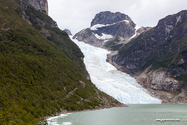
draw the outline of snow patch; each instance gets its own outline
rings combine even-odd
[[[107,40],[113,38],[113,36],[109,34],[106,34],[102,33],[102,36],[97,35],[99,34],[93,34],[97,37],[96,38],[104,40]]]
[[[136,32],[138,29],[142,27],[143,26],[136,26],[135,28]]]
[[[105,24],[107,25],[101,24],[97,24],[91,27],[90,26],[90,30],[98,30],[98,28],[100,28],[114,25],[121,22],[131,23],[127,20],[123,20],[112,24]]]
[[[136,26],[135,29],[135,34],[130,38],[128,39],[130,40],[134,38],[138,35],[137,31],[140,27],[141,29],[141,26]]]
[[[124,21],[119,21],[122,22],[131,23],[128,21],[130,20],[122,20]]]
[[[103,24],[97,24],[95,25],[91,27],[90,26],[90,30],[97,30],[99,28],[107,26]]]
[[[180,16],[175,19],[177,20],[175,25],[179,24],[177,23],[180,22],[181,22],[182,17],[181,19],[181,14]]]

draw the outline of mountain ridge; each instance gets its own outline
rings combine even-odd
[[[121,48],[117,54],[109,55],[108,61],[114,65],[120,70],[128,73],[135,77],[140,84],[146,88],[152,93],[160,98],[166,103],[187,103],[187,96],[185,95],[186,91],[186,73],[187,75],[186,68],[186,36],[187,28],[186,24],[187,20],[187,11],[183,10],[176,14],[171,15],[167,16],[159,21],[156,27],[153,28],[146,32],[141,34],[136,38],[132,40]],[[182,94],[184,96],[178,96]]]

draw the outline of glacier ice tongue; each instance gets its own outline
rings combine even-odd
[[[84,62],[89,73],[91,78],[91,81],[95,84],[98,89],[104,92],[113,97],[122,103],[127,104],[150,104],[161,103],[161,100],[160,100],[149,95],[146,90],[139,85],[134,78],[127,74],[117,70],[114,66],[106,62],[107,55],[109,51],[86,44],[82,42],[78,42],[77,40],[73,39],[72,39],[79,47],[83,53],[85,57]]]

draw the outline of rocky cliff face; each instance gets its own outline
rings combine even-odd
[[[158,22],[157,26],[142,34],[137,38],[132,40],[120,49],[118,53],[113,53],[110,55],[108,55],[108,61],[117,67],[122,71],[129,73],[137,79],[144,87],[148,89],[159,97],[165,100],[164,102],[169,102],[176,103],[187,102],[186,94],[187,88],[187,28],[187,11],[182,11],[176,14],[168,16]],[[173,95],[168,96],[164,95],[167,92]],[[149,70],[145,69],[149,68]]]
[[[47,37],[51,36],[51,34],[47,31],[41,28],[44,27],[46,26],[44,25],[50,25],[52,27],[58,27],[56,22],[51,18],[46,14],[48,13],[46,13],[48,9],[47,5],[47,0],[29,0],[30,4],[27,4],[29,3],[24,1],[26,0],[19,0],[20,4],[22,7],[21,11],[23,12],[19,14],[22,16],[22,20],[23,19],[31,25],[35,27],[37,29],[41,30],[41,34]],[[33,14],[35,17],[37,18],[33,18]],[[44,8],[45,10],[41,9]],[[38,9],[35,9],[36,8]]]
[[[47,14],[48,16],[48,4],[47,0],[27,0],[30,4],[38,10]]]
[[[97,14],[96,15],[92,21],[91,23],[91,27],[98,24],[102,24],[105,25],[110,24],[114,24],[114,23],[126,20],[131,22],[133,26],[134,25],[135,27],[135,24],[134,24],[129,16],[121,13],[119,12],[113,13],[109,11],[104,11],[106,12],[101,12]]]
[[[101,12],[97,14],[93,20],[92,20],[90,28],[85,29],[74,35],[76,36],[72,37],[78,40],[99,47],[106,47],[109,41],[115,41],[117,45],[120,41],[129,40],[134,34],[135,36],[135,26],[136,26],[132,20],[131,21],[130,17],[122,13],[117,12],[115,13],[113,13],[108,11],[104,11],[106,12]]]
[[[150,68],[149,66],[144,72],[133,77],[137,80],[137,82],[140,84],[149,91],[152,95],[157,97],[161,99],[163,103],[187,103],[187,96],[186,92],[187,92],[185,88],[181,82],[175,79],[168,76],[166,71],[150,71],[149,72]]]

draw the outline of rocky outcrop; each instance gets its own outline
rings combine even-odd
[[[41,30],[41,34],[47,37],[51,36],[50,33],[43,28],[42,27],[46,25],[50,25],[52,27],[58,27],[57,23],[50,17],[48,16],[46,12],[47,12],[48,8],[47,0],[29,0],[27,1],[31,3],[29,4],[22,0],[19,0],[20,4],[22,7],[21,11],[23,12],[21,14],[20,12],[22,19],[23,19],[28,23],[36,28]],[[35,18],[33,18],[33,16],[34,14]],[[43,10],[44,9],[46,10]]]
[[[134,77],[137,81],[140,84],[149,91],[151,95],[155,96],[161,99],[163,103],[187,103],[187,97],[186,90],[180,88],[182,87],[180,82],[168,76],[165,71],[161,71],[157,70],[155,71],[151,70],[150,72],[151,67],[149,67],[140,74],[134,76]]]
[[[135,26],[136,26],[132,20],[131,21],[130,17],[122,13],[117,12],[115,13],[110,12],[108,11],[104,11],[106,12],[101,12],[97,14],[93,20],[92,20],[90,28],[87,28],[83,30],[76,34],[75,35],[73,38],[79,40],[77,41],[82,41],[89,44],[99,47],[103,47],[108,43],[106,42],[112,41],[114,40],[119,42],[130,38],[135,34]]]
[[[27,0],[30,4],[38,10],[47,14],[48,16],[48,4],[47,0]]]
[[[72,35],[71,31],[68,29],[66,29],[62,30],[68,34],[68,35]]]
[[[140,36],[140,34],[148,31],[152,28],[150,27],[141,27],[136,31],[138,36],[139,34]]]
[[[104,41],[105,40],[99,39],[97,38],[95,34],[94,34],[90,28],[86,28],[88,29],[84,29],[78,33],[74,35],[73,39],[77,39],[78,41],[82,41],[89,44],[97,47],[101,47],[103,45]]]
[[[109,11],[103,11],[105,12],[101,12],[97,14],[96,15],[92,21],[91,23],[91,27],[95,25],[100,24],[106,25],[109,24],[113,24],[117,22],[120,22],[125,20],[130,22],[131,24],[131,25],[135,26],[135,24],[134,24],[129,16],[119,12],[113,13]]]
[[[151,70],[150,71],[151,67],[149,67],[140,74],[134,76],[140,84],[141,83],[145,88],[149,88],[155,90],[165,91],[176,92],[180,91],[181,85],[180,87],[180,82],[168,76],[167,75],[165,71],[161,71],[157,70],[155,71]]]
[[[157,26],[143,33],[135,39],[132,40],[124,46],[117,51],[119,52],[108,55],[108,61],[122,71],[130,74],[135,77],[140,84],[147,89],[153,94],[157,96],[165,102],[172,103],[186,103],[187,101],[187,46],[186,42],[187,36],[187,11],[182,11],[174,15],[170,15],[162,19],[158,22]],[[139,29],[139,32],[143,31],[145,29]]]

